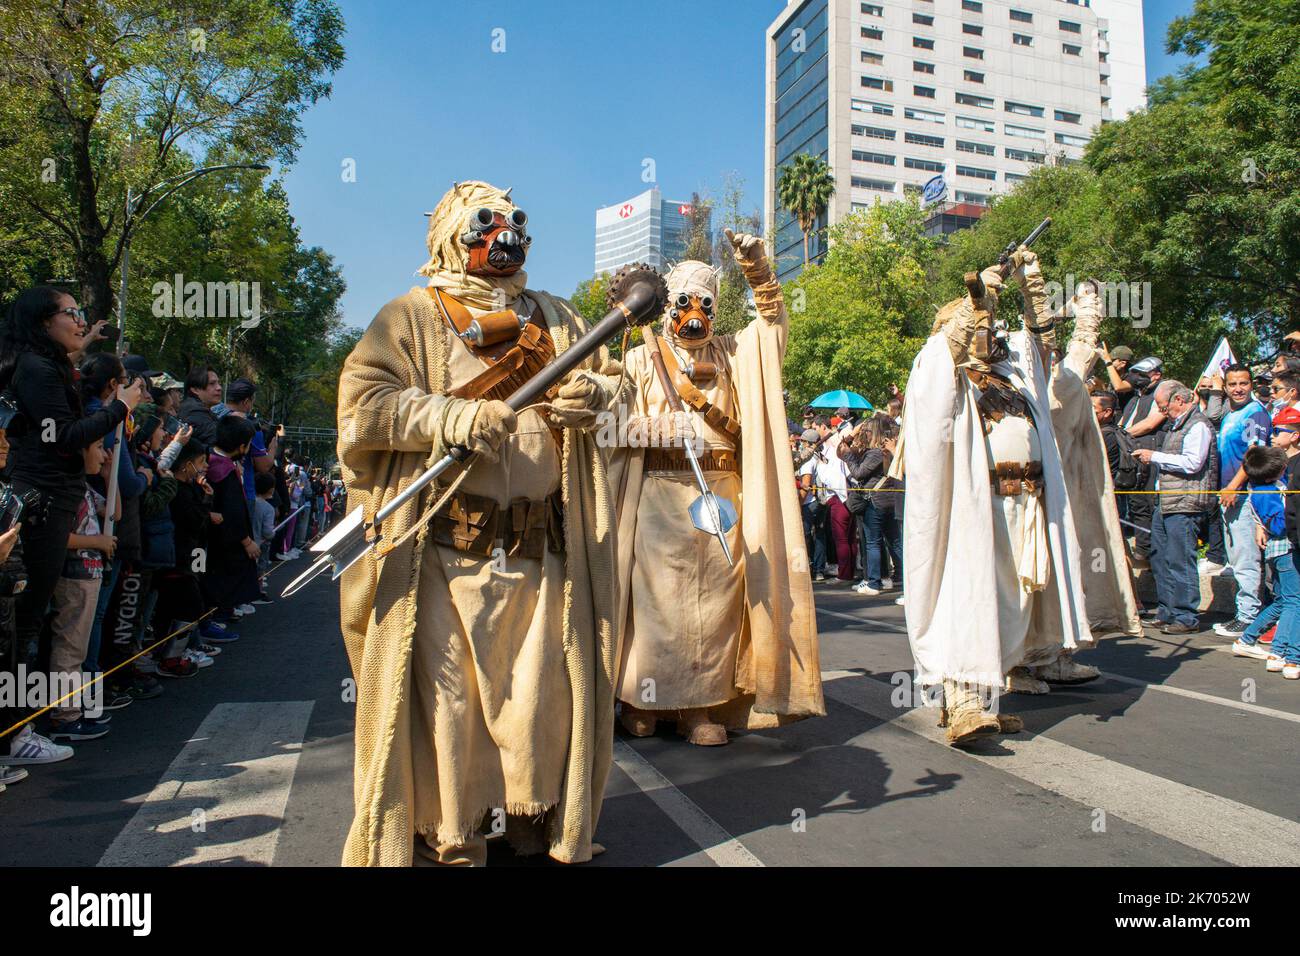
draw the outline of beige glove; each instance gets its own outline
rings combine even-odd
[[[442,437],[447,447],[463,446],[489,462],[495,462],[499,458],[497,449],[515,429],[517,420],[514,411],[504,402],[447,398],[444,407],[442,429]]]
[[[734,256],[751,285],[760,284],[771,277],[771,269],[764,243],[760,237],[745,233],[737,234],[726,228],[724,234],[733,247]]]
[[[595,377],[584,371],[575,371],[570,374],[551,403],[552,412],[550,418],[552,422],[566,428],[587,429],[594,427],[597,423],[599,413],[608,409],[609,398],[604,387]]]

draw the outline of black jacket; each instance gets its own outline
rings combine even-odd
[[[216,443],[218,419],[203,402],[191,394],[186,396],[182,401],[179,408],[179,418],[193,427],[192,439],[199,442],[210,450]]]
[[[83,414],[83,407],[75,388],[66,383],[54,361],[34,353],[24,353],[19,357],[10,387],[22,416],[21,428],[10,428],[11,454],[10,478],[15,482],[36,488],[46,493],[54,504],[75,512],[85,492],[85,473],[82,451],[95,441],[109,434],[127,417],[127,406],[116,399],[89,415]],[[50,434],[51,422],[53,441],[45,440]]]

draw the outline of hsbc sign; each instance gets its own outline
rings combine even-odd
[[[625,219],[630,217],[634,211],[634,207],[632,203],[624,203],[619,209],[618,213],[619,217]]]
[[[692,214],[694,208],[689,204],[681,204],[678,210],[681,215],[688,216]]]

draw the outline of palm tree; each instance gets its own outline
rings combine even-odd
[[[835,190],[834,179],[829,166],[823,159],[802,152],[794,156],[781,172],[777,184],[777,194],[781,205],[795,217],[803,235],[804,265],[809,263],[809,236],[818,218],[824,213]]]

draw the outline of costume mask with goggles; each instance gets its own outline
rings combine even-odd
[[[664,315],[666,332],[673,343],[685,348],[698,348],[710,341],[713,335],[713,324],[718,292],[718,270],[703,262],[687,261],[675,266],[666,277],[669,294],[668,304]]]
[[[467,273],[481,276],[511,276],[523,267],[531,240],[526,231],[528,217],[522,209],[515,208],[506,214],[481,205],[471,210],[466,227],[459,238],[468,250]]]

